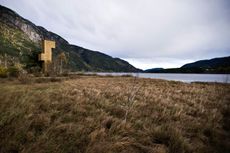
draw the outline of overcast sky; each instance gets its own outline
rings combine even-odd
[[[118,57],[126,60],[138,68],[144,69],[158,67],[170,68],[173,67],[179,67],[186,63],[201,59],[206,59],[215,57],[230,56],[230,0],[0,0],[0,4],[8,7],[14,10],[20,15],[38,25],[42,26],[48,30],[58,34],[68,41],[69,43],[105,53],[114,57]]]

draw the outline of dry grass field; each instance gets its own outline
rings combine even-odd
[[[73,79],[44,81],[30,83],[22,82],[15,80],[0,80],[0,152],[4,153],[108,153],[230,153],[230,84],[204,83],[195,83],[189,84],[180,82],[149,79],[139,79],[132,77],[110,77],[88,76],[79,76]]]

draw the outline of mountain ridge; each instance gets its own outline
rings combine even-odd
[[[230,56],[226,56],[228,57],[221,57],[209,59],[196,61],[194,62],[185,64],[179,68],[172,68],[168,69],[158,68],[148,69],[143,72],[150,73],[219,73],[230,74]]]
[[[114,58],[110,56],[100,52],[91,50],[75,45],[71,44],[66,40],[57,34],[50,31],[41,26],[36,25],[30,21],[22,17],[14,11],[4,6],[0,5],[0,55],[6,54],[15,58],[22,63],[28,68],[32,66],[40,66],[40,62],[37,61],[37,56],[41,51],[41,44],[44,39],[52,40],[56,42],[56,47],[53,53],[55,58],[59,53],[64,52],[69,55],[69,68],[73,71],[93,71],[116,72],[138,72],[142,70],[136,68],[127,62],[119,58]],[[23,60],[21,56],[23,56]]]
[[[230,56],[226,56],[228,57],[220,57],[209,59],[196,61],[191,63],[188,63],[182,66],[181,68],[190,68],[194,67],[207,68],[211,68],[226,67],[230,67]]]

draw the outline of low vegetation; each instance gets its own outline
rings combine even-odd
[[[90,76],[78,75],[77,76],[63,79],[53,78],[48,79],[36,78],[41,81],[25,82],[16,80],[0,79],[0,153],[15,153],[19,152],[26,153],[43,153],[47,152],[66,153],[162,153],[230,153],[230,111],[230,84],[204,83],[194,83],[190,84],[172,81],[167,81],[151,79],[140,79],[133,77],[111,77],[107,76],[101,77],[94,75]]]
[[[3,67],[4,66],[0,66],[0,78],[6,78],[7,76],[7,68]]]
[[[0,65],[0,78],[15,77],[15,78],[19,77],[20,73],[24,72],[23,71],[23,69],[17,66],[11,66],[7,68],[4,67]]]

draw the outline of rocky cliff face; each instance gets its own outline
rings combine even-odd
[[[19,29],[27,35],[30,39],[31,40],[36,43],[39,43],[42,39],[35,25],[32,23],[20,17],[19,15],[12,11],[2,6],[1,7],[0,12],[0,16],[2,24],[5,24],[13,28]]]
[[[81,70],[86,71],[102,71],[125,72],[134,72],[141,71],[131,65],[127,62],[118,58],[112,58],[112,57],[99,52],[92,51],[81,47],[69,44],[67,41],[60,36],[56,34],[46,30],[45,28],[38,26],[27,20],[22,17],[15,12],[5,7],[0,5],[0,55],[5,53],[20,59],[18,60],[30,67],[31,66],[36,65],[37,60],[36,56],[41,50],[41,42],[43,39],[54,40],[56,43],[56,48],[54,51],[54,56],[58,55],[60,52],[64,52],[69,55],[69,66],[72,71],[77,71]]]
[[[48,31],[44,28],[39,26],[37,26],[31,22],[23,18],[13,11],[3,6],[0,6],[0,14],[1,22],[4,24],[8,25],[13,28],[18,29],[25,33],[29,38],[32,41],[37,44],[41,42],[41,40],[46,39],[51,39],[56,41],[59,43],[67,43],[68,45],[68,42],[59,36],[53,33]]]

